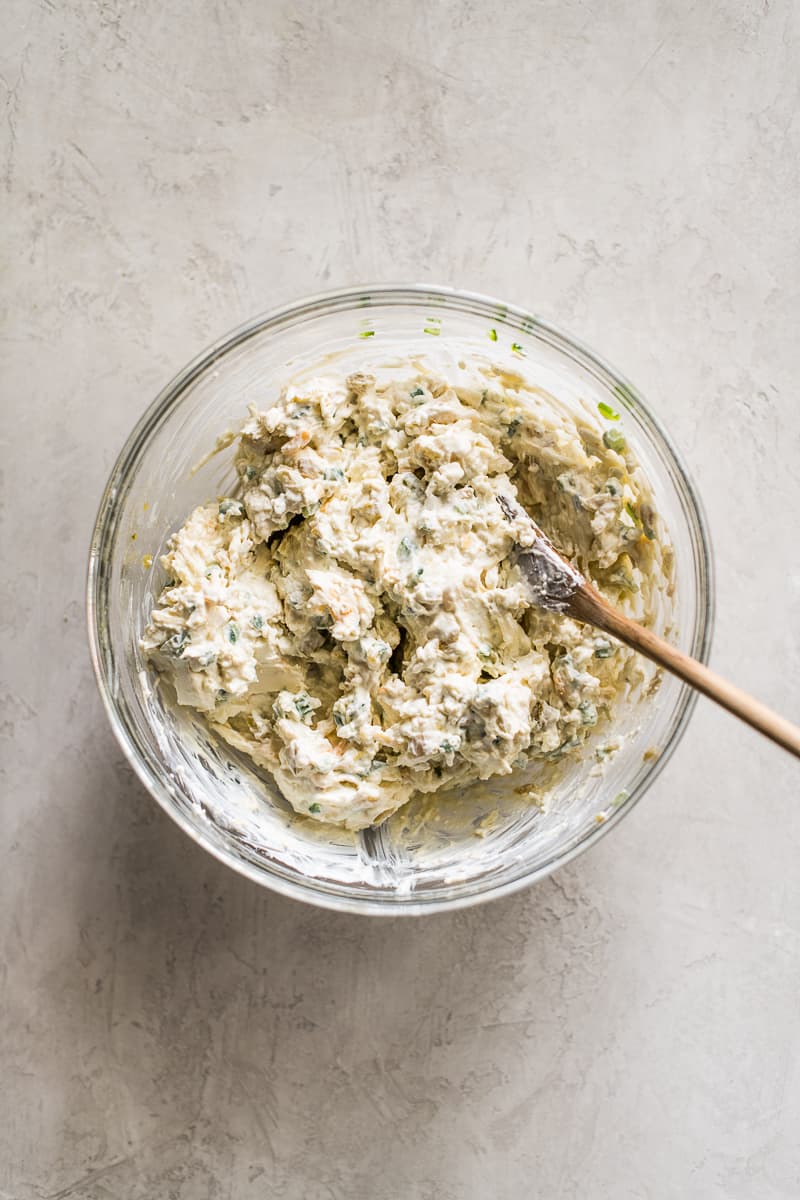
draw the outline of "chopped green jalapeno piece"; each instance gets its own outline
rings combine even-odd
[[[622,453],[626,447],[626,441],[624,435],[618,429],[608,429],[603,434],[603,441],[606,447],[618,453]]]
[[[604,418],[612,421],[616,421],[620,419],[620,414],[604,401],[600,401],[597,406],[599,411]]]

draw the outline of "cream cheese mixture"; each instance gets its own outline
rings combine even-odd
[[[199,710],[222,737],[267,769],[297,812],[355,830],[380,822],[417,794],[509,774],[531,762],[577,755],[593,727],[612,718],[615,703],[640,671],[633,653],[586,626],[533,607],[510,551],[531,538],[530,514],[576,566],[615,602],[647,622],[669,571],[669,549],[663,545],[646,481],[625,444],[616,413],[602,404],[608,428],[582,418],[511,373],[487,368],[466,384],[405,365],[389,373],[324,376],[286,390],[266,412],[252,408],[238,441],[235,494],[197,508],[172,538],[162,562],[169,577],[143,637],[143,651],[175,687],[178,703]],[[526,510],[511,522],[504,516],[499,496]]]

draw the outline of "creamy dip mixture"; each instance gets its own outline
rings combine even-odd
[[[603,422],[581,417],[513,374],[487,367],[468,381],[438,377],[409,363],[388,373],[325,376],[287,389],[266,412],[252,408],[238,440],[235,494],[196,509],[172,538],[162,563],[169,577],[145,632],[142,649],[176,689],[178,703],[199,710],[222,737],[267,769],[297,812],[355,830],[380,822],[417,794],[511,773],[532,761],[574,757],[597,724],[609,722],[619,697],[642,677],[634,654],[591,628],[533,607],[511,551],[531,538],[530,514],[576,566],[616,603],[645,621],[652,618],[671,567],[646,481],[626,445],[617,412],[601,404]],[[519,517],[509,521],[497,498],[511,499]]]

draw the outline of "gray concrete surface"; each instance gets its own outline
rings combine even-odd
[[[83,586],[88,537],[104,479],[132,422],[164,381],[211,338],[260,309],[319,288],[371,279],[423,279],[475,288],[537,308],[603,351],[642,387],[681,445],[705,500],[715,541],[720,597],[714,664],[789,714],[800,717],[799,412],[800,339],[799,8],[790,1],[688,3],[645,0],[383,3],[6,0],[0,49],[3,459],[2,865],[0,872],[0,1196],[5,1200],[397,1200],[606,1200],[776,1200],[800,1195],[800,776],[797,764],[706,703],[647,801],[603,844],[540,887],[487,907],[415,923],[337,917],[276,898],[235,877],[184,838],[130,776],[100,710],[84,641]]]

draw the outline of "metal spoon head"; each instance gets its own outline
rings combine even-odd
[[[543,533],[531,547],[519,550],[517,560],[520,570],[526,581],[532,602],[540,607],[553,612],[566,612],[570,607],[571,602],[585,581],[582,575],[563,558],[558,553]]]
[[[507,520],[512,523],[518,522],[523,516],[527,526],[525,544],[517,547],[516,560],[527,584],[532,603],[546,610],[556,612],[567,612],[572,599],[585,582],[583,576],[560,554],[537,524],[508,498],[504,496],[497,496],[498,502]]]

